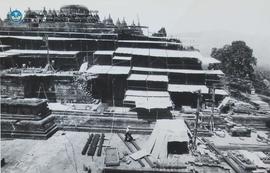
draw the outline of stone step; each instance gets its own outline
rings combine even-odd
[[[55,125],[52,126],[52,127],[44,131],[19,131],[21,130],[8,131],[1,129],[1,138],[13,138],[30,139],[41,139],[45,140],[52,136],[58,129],[59,128]]]
[[[80,126],[64,125],[59,125],[58,128],[63,130],[74,131],[92,132],[96,132],[109,133],[111,132],[116,133],[125,133],[126,127],[114,127],[114,128],[107,126],[84,126],[78,125]],[[129,130],[132,132],[130,133],[137,134],[151,134],[153,129],[151,128],[133,128]]]

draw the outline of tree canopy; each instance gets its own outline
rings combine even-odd
[[[249,47],[248,47],[244,41],[233,41],[230,45],[226,45],[222,48],[213,48],[212,51],[211,56],[221,61],[221,69],[225,74],[230,75],[234,75],[235,77],[239,77],[252,79],[254,76],[254,67],[256,66],[257,60],[253,55],[253,50]]]
[[[154,36],[161,37],[166,37],[167,35],[166,29],[163,27],[156,33],[151,34]]]

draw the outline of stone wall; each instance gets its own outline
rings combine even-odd
[[[92,100],[91,96],[86,92],[90,92],[88,85],[85,80],[83,84],[76,81],[76,77],[70,76],[29,76],[23,77],[19,75],[14,77],[8,76],[1,76],[1,95],[5,95],[9,97],[18,96],[29,98],[42,98],[47,99],[51,102],[61,102],[84,103],[88,103]],[[80,86],[84,84],[86,86]]]
[[[24,82],[21,78],[8,77],[3,77],[2,76],[0,85],[1,91],[1,95],[5,95],[11,97],[15,96],[19,96],[23,97],[25,96],[24,87],[25,89]]]

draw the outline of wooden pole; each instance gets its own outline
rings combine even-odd
[[[210,125],[210,129],[213,133],[214,129],[214,113],[215,99],[215,87],[213,84],[212,93],[212,106],[211,110]]]
[[[194,136],[193,145],[194,149],[197,149],[196,142],[198,127],[198,123],[200,108],[201,91],[202,90],[198,90],[197,101],[197,105],[196,118],[195,123]]]
[[[46,40],[47,54],[47,62],[49,66],[50,64],[49,53],[49,49],[48,36],[46,36]]]

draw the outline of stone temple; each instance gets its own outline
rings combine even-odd
[[[230,98],[230,91],[226,85],[225,74],[219,69],[221,61],[202,55],[199,50],[183,43],[181,39],[168,37],[165,28],[161,28],[158,32],[151,35],[145,31],[149,27],[141,25],[139,21],[129,24],[124,18],[114,21],[111,15],[101,19],[99,12],[82,5],[66,5],[57,10],[46,9],[34,10],[29,8],[25,10],[23,20],[18,24],[10,20],[11,8],[5,20],[0,20],[1,98],[1,146],[4,150],[3,171],[40,172],[87,172],[143,172],[225,172],[249,170],[255,170],[259,167],[242,163],[234,150],[255,148],[258,144],[267,161],[269,161],[269,146],[265,143],[269,138],[259,141],[249,139],[260,134],[255,129],[265,132],[270,129],[266,125],[270,120],[268,106],[264,101],[265,109],[261,109],[247,118],[246,114],[231,113],[236,110],[223,112],[240,103]],[[135,140],[127,142],[122,134],[131,132]],[[240,102],[245,108],[251,104]],[[227,151],[228,159],[221,149]],[[268,167],[261,164],[265,171]],[[218,132],[213,132],[214,125]]]

